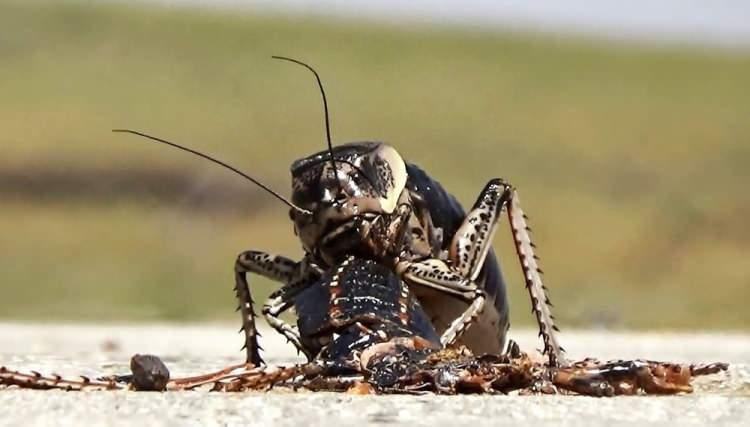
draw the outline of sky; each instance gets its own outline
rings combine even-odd
[[[396,0],[363,1],[351,0],[137,0],[143,2],[180,7],[184,6],[214,8],[251,9],[296,15],[310,15],[372,21],[398,25],[443,25],[502,31],[529,31],[591,36],[597,38],[654,43],[684,44],[745,50],[750,50],[750,0],[491,0],[411,0],[407,2]]]

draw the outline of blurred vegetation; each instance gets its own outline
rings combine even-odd
[[[503,176],[518,187],[531,223],[561,326],[645,328],[748,328],[750,294],[748,164],[750,157],[750,55],[620,46],[545,37],[390,27],[234,13],[119,5],[3,1],[0,5],[0,287],[0,319],[171,320],[235,320],[231,272],[236,253],[251,248],[300,255],[284,206],[225,171],[176,151],[108,130],[128,126],[172,139],[226,159],[284,192],[289,192],[288,165],[295,159],[325,147],[321,105],[314,79],[303,69],[269,59],[273,53],[296,57],[316,65],[328,90],[335,142],[378,138],[396,146],[405,157],[424,167],[468,205],[490,177]],[[532,322],[506,226],[496,239],[510,283],[514,325]],[[272,290],[269,282],[253,279],[260,301]]]

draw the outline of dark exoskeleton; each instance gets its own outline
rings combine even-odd
[[[294,301],[300,340],[304,352],[327,361],[350,359],[353,353],[359,353],[376,344],[399,338],[416,339],[421,347],[440,349],[440,338],[417,300],[406,285],[392,270],[375,261],[348,256],[343,261],[326,272],[321,279],[299,292]]]
[[[372,260],[359,258],[349,255],[341,262],[325,272],[321,278],[298,293],[294,301],[294,308],[297,315],[297,329],[299,333],[299,350],[310,356],[315,368],[306,372],[309,388],[332,389],[346,389],[353,380],[358,380],[367,367],[362,365],[363,357],[387,343],[394,343],[414,351],[435,351],[441,348],[440,338],[423,309],[406,284],[389,268]]]

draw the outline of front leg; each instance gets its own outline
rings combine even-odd
[[[254,303],[246,277],[247,272],[255,273],[270,279],[284,284],[281,289],[271,296],[275,295],[308,280],[309,275],[318,274],[314,264],[308,261],[307,255],[302,261],[297,262],[282,256],[269,254],[264,252],[251,250],[241,253],[238,257],[235,264],[235,292],[239,302],[238,309],[242,316],[242,330],[245,336],[245,343],[243,347],[246,351],[246,361],[257,366],[264,363],[260,355],[261,348],[258,342],[258,332],[255,320],[257,316],[254,310]],[[274,322],[269,320],[269,324],[279,330]],[[264,316],[268,317],[264,306]],[[275,315],[280,314],[281,310]]]

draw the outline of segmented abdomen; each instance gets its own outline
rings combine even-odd
[[[294,302],[298,316],[298,325],[303,344],[317,354],[327,345],[326,358],[344,357],[350,354],[353,350],[396,337],[411,337],[418,336],[439,345],[439,337],[429,319],[407,287],[391,269],[372,260],[349,257],[340,264],[330,269],[323,278],[299,294]]]

